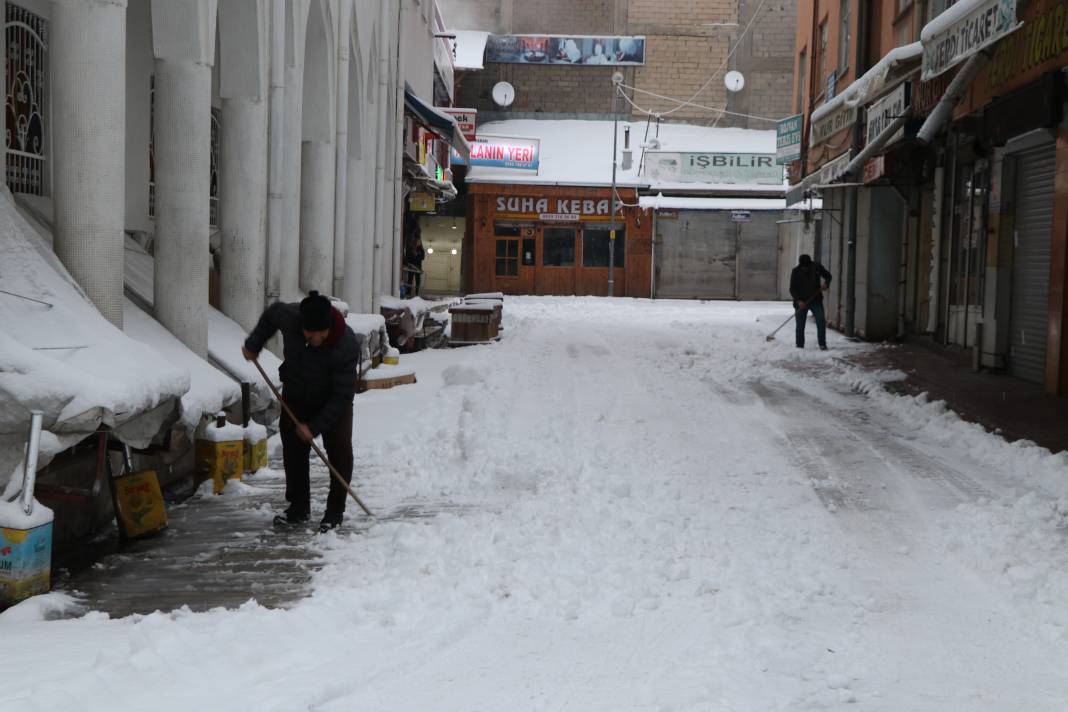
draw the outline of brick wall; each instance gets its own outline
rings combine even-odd
[[[654,25],[679,28],[681,30],[695,31],[695,26],[707,23],[731,23],[736,21],[738,0],[630,0],[628,8],[628,20],[631,25]]]
[[[729,41],[724,37],[647,36],[645,66],[637,68],[635,75],[635,87],[671,97],[690,98],[724,61],[729,51]],[[725,88],[721,78],[717,76],[693,102],[706,106],[721,106],[725,99]],[[677,103],[639,94],[633,98],[642,108],[652,111],[664,111],[677,108]],[[670,114],[671,120],[707,120],[716,115],[704,109],[685,107]]]
[[[621,69],[628,84],[671,97],[688,98],[722,66],[761,0],[439,0],[450,27],[514,33],[591,34],[629,34],[646,36],[646,65]],[[746,76],[746,91],[728,95],[720,72],[694,101],[705,106],[722,107],[740,113],[780,118],[791,114],[797,0],[769,0],[724,70],[737,69]],[[497,81],[509,81],[516,87],[516,101],[508,111],[525,114],[538,112],[555,115],[604,116],[612,110],[611,68],[489,64],[484,71],[465,74],[458,91],[457,104],[475,107],[488,114],[500,111],[490,99],[490,90]],[[669,119],[705,123],[714,120],[717,112],[685,107],[672,113]],[[654,111],[668,111],[678,104],[639,94],[632,97],[640,107]],[[718,125],[774,129],[774,124],[724,116]],[[621,105],[621,112],[640,118],[645,115]]]

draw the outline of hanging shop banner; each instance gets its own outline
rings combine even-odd
[[[814,146],[822,143],[838,132],[851,126],[857,121],[857,108],[843,105],[828,115],[812,122],[810,130],[810,144]]]
[[[436,206],[434,196],[429,193],[423,192],[413,192],[409,194],[409,209],[413,212],[431,212],[435,210]]]
[[[961,8],[972,8],[963,12],[957,11],[957,7],[952,7],[945,12],[945,19],[937,18],[924,28],[921,38],[923,46],[922,79],[927,80],[948,70],[1017,29],[1022,24],[1017,21],[1016,0],[985,0],[977,3],[961,3]]]
[[[463,135],[469,142],[474,142],[476,138],[477,109],[453,108],[438,107],[438,110],[451,116],[455,119],[460,128]]]
[[[883,134],[894,120],[906,114],[910,108],[912,82],[905,81],[887,95],[870,105],[867,111],[866,136],[867,143],[871,144]]]
[[[802,121],[802,115],[799,114],[777,122],[777,140],[776,163],[780,164],[786,164],[801,158]]]
[[[842,177],[851,160],[852,154],[850,150],[823,164],[820,168],[819,173],[818,184],[822,186],[826,186],[834,183]]]
[[[454,149],[451,153],[452,164],[524,170],[537,172],[540,164],[540,139],[491,136],[479,136],[471,143],[470,162],[465,161]]]
[[[783,168],[776,160],[776,154],[727,153],[652,152],[645,154],[649,177],[658,181],[686,183],[737,184],[751,184],[783,186]]]
[[[546,35],[491,35],[486,43],[485,62],[535,64],[607,65],[621,66],[643,65],[645,61],[645,36],[588,36]]]

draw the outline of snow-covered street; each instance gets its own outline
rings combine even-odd
[[[1025,444],[1008,444],[934,404],[886,393],[880,383],[904,374],[864,372],[843,359],[874,346],[850,343],[832,332],[829,352],[793,348],[791,323],[769,344],[764,337],[791,313],[784,303],[690,302],[508,297],[500,344],[406,355],[420,383],[356,397],[356,489],[382,520],[366,527],[350,504],[347,529],[307,541],[323,565],[311,574],[311,595],[285,609],[268,609],[251,600],[236,610],[170,611],[112,619],[100,612],[50,621],[77,603],[70,590],[32,599],[0,615],[5,679],[1,710],[182,710],[747,711],[852,709],[887,711],[1063,711],[1068,693],[1068,458]],[[248,492],[236,488],[216,501],[239,509]],[[321,489],[312,516],[322,514]]]

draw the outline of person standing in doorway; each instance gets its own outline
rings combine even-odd
[[[826,320],[822,293],[828,289],[833,276],[821,264],[814,262],[810,255],[804,254],[800,256],[798,265],[792,270],[790,282],[790,293],[794,301],[796,329],[796,346],[803,349],[805,345],[805,330],[808,312],[811,311],[816,323],[818,345],[821,350],[827,350],[826,335]]]
[[[352,430],[359,346],[356,336],[327,297],[311,290],[308,297],[298,303],[275,302],[265,310],[242,347],[242,353],[247,360],[255,359],[268,340],[277,332],[282,334],[284,360],[279,370],[283,397],[300,422],[296,422],[283,410],[279,422],[286,482],[285,496],[290,506],[273,521],[279,526],[303,524],[310,516],[309,456],[313,439],[321,435],[327,456],[346,483],[351,481],[353,466]],[[341,524],[346,504],[346,489],[332,477],[325,512],[320,525],[321,533],[337,528]]]
[[[420,296],[421,284],[423,274],[422,265],[425,258],[425,250],[421,241],[421,237],[416,235],[410,243],[406,253],[405,262],[409,270],[411,288],[410,297]]]

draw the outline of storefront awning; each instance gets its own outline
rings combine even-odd
[[[912,71],[921,58],[923,50],[921,43],[918,42],[892,49],[864,74],[848,86],[837,96],[814,110],[811,115],[810,123],[814,124],[843,107],[859,108],[875,99],[900,76]]]
[[[428,174],[424,167],[406,155],[403,163],[405,179],[414,187],[432,194],[438,202],[446,202],[457,197],[457,191],[453,183],[449,180],[441,181]]]
[[[421,99],[406,84],[405,91],[405,108],[428,129],[440,137],[455,149],[465,160],[469,160],[470,152],[470,146],[459,125],[453,117],[428,104]]]

